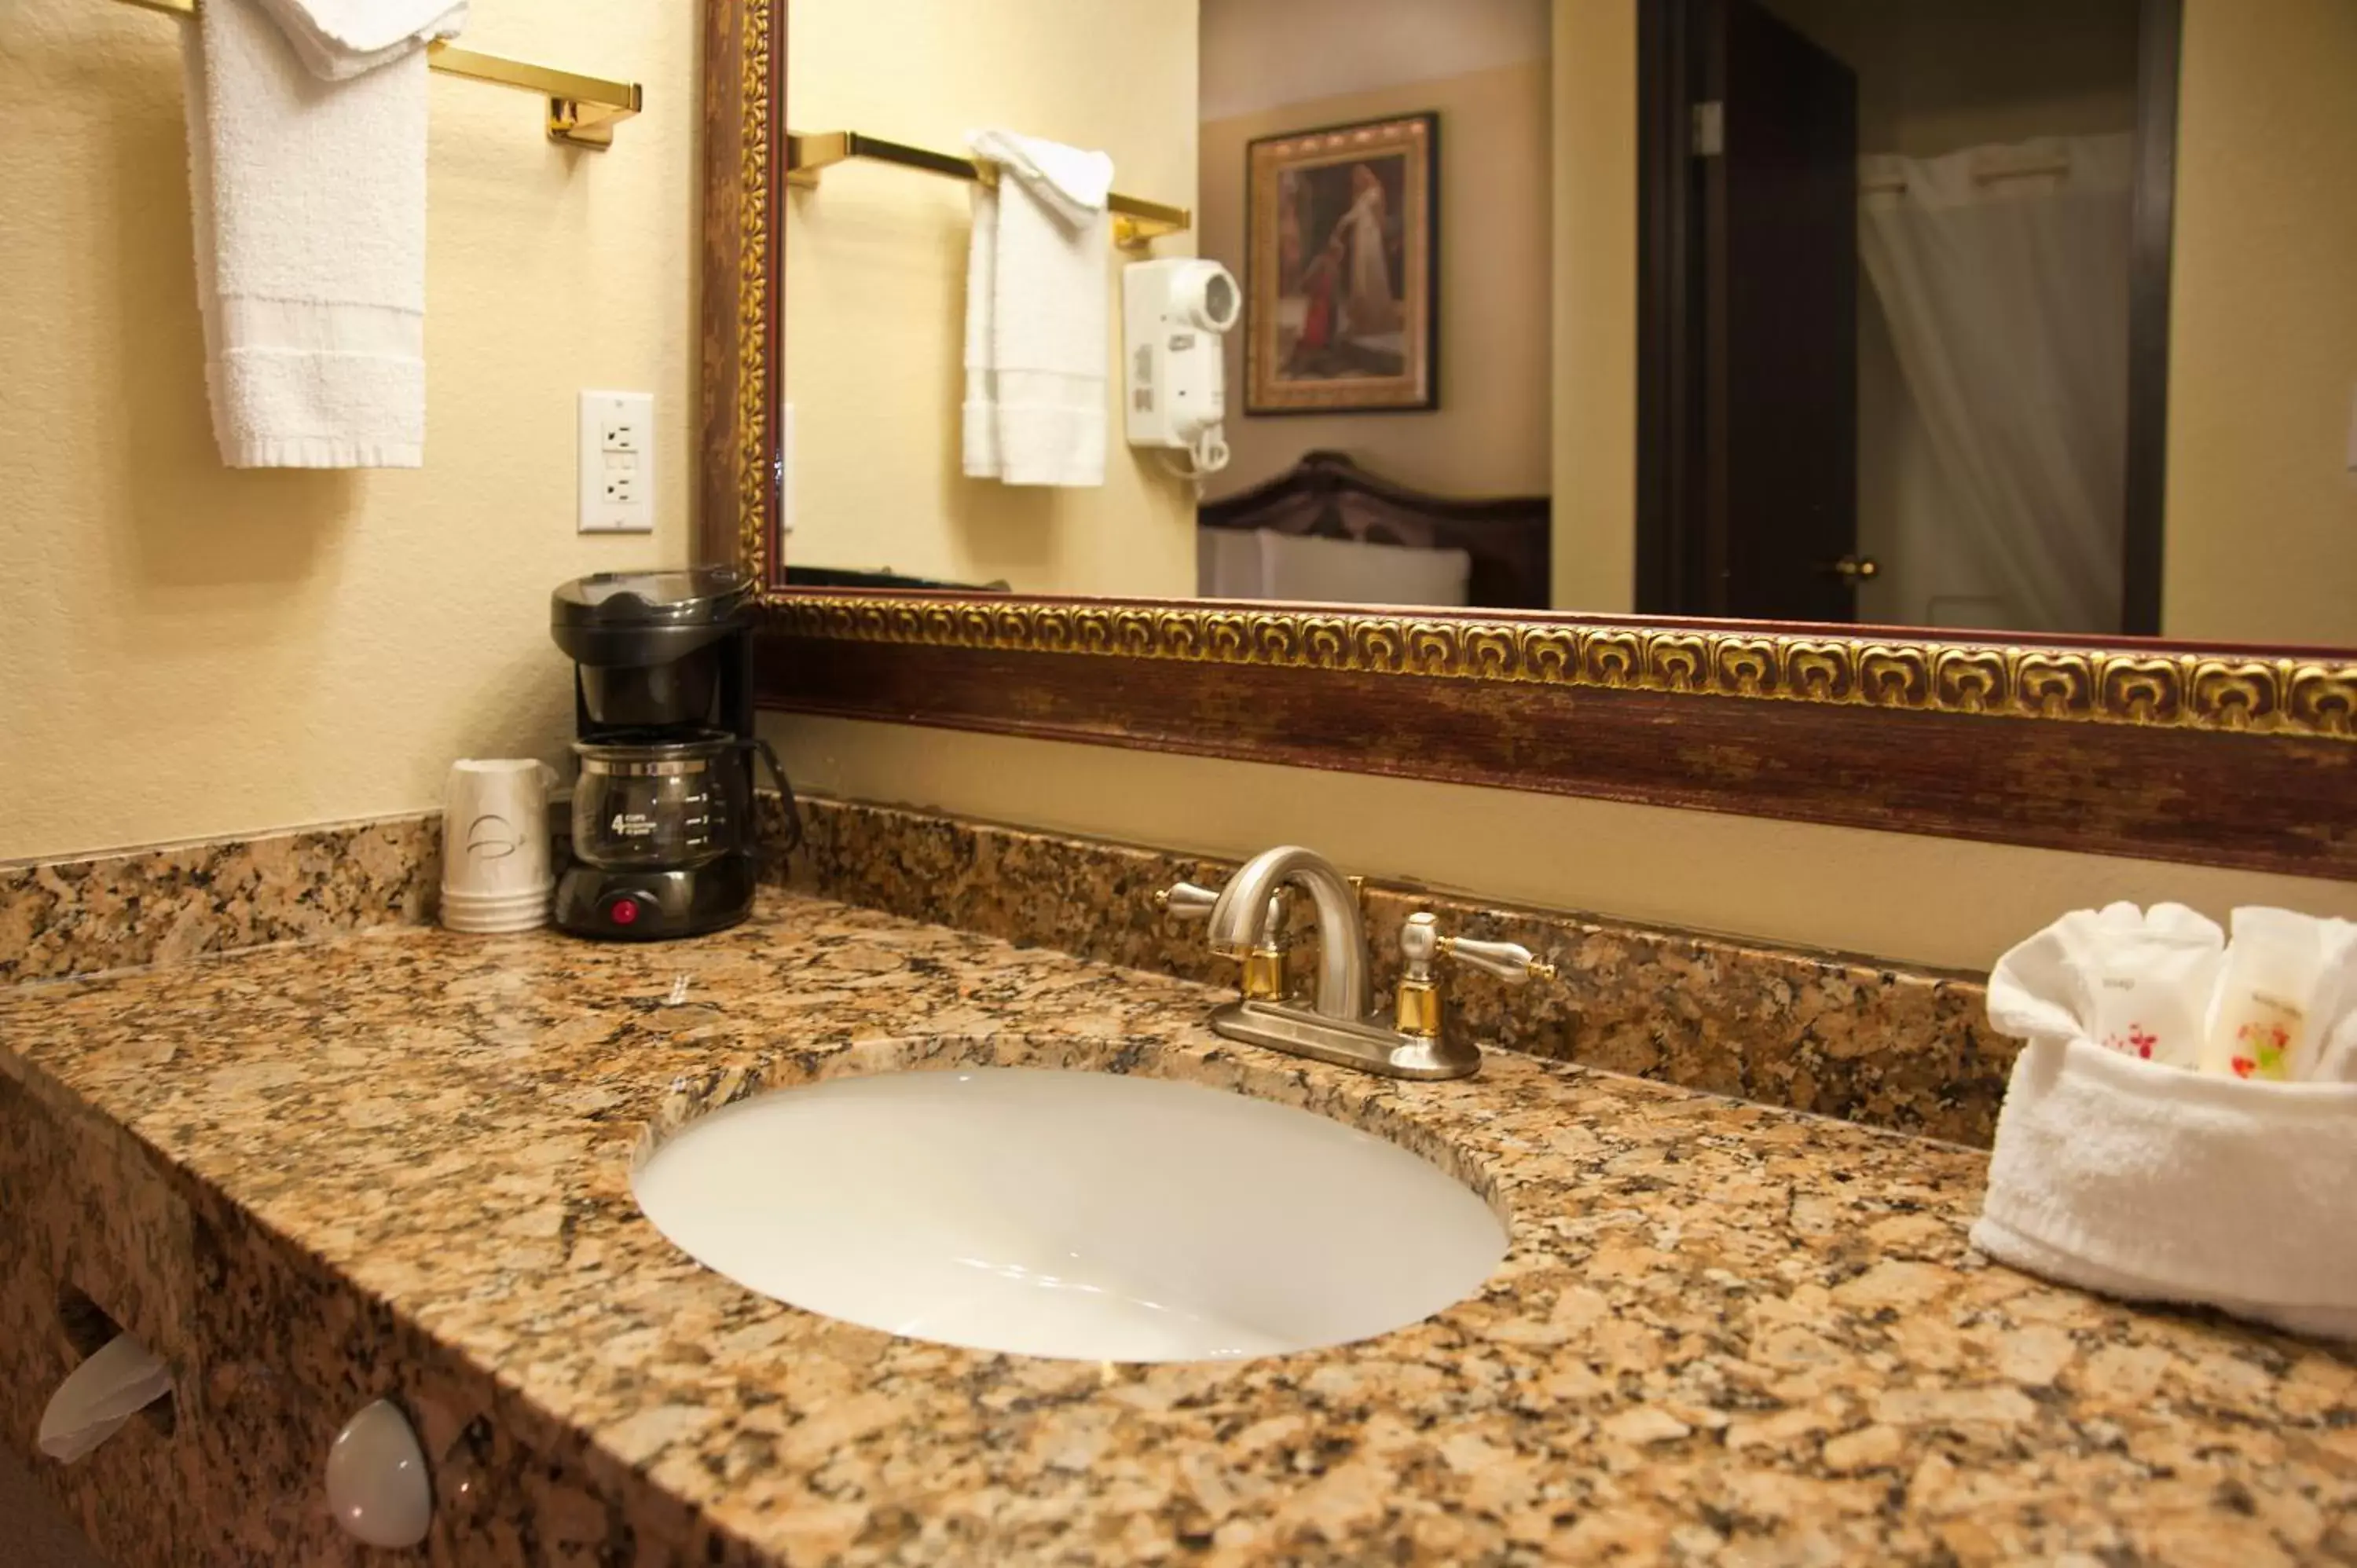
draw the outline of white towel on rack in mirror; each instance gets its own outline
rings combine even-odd
[[[978,182],[972,187],[963,360],[965,385],[963,405],[963,471],[970,478],[997,478],[1001,473],[994,334],[998,196],[991,186]]]
[[[1102,152],[1085,152],[996,129],[968,134],[974,156],[1000,171],[997,182],[974,187],[969,253],[963,421],[963,472],[1016,485],[1097,486],[1103,482],[1107,432],[1111,159]]]
[[[467,0],[262,0],[310,71],[326,80],[344,80],[400,59],[433,39],[457,36],[467,19]]]
[[[261,0],[206,0],[186,61],[198,294],[203,313],[214,433],[224,462],[231,467],[414,467],[422,465],[425,422],[423,342],[425,195],[426,66],[422,44],[355,79],[327,82],[307,71]]]

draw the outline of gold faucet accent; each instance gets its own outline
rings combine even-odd
[[[1555,964],[1539,959],[1521,944],[1448,937],[1439,933],[1437,918],[1426,911],[1410,915],[1402,932],[1403,974],[1395,1000],[1395,1027],[1404,1036],[1436,1040],[1445,1026],[1445,1001],[1434,961],[1439,957],[1451,958],[1516,986],[1533,979],[1555,980],[1558,975]]]
[[[1292,897],[1290,887],[1280,887],[1270,895],[1258,937],[1242,956],[1242,990],[1247,999],[1282,1002],[1287,994],[1290,935],[1288,926]],[[1183,881],[1153,895],[1157,907],[1175,919],[1208,920],[1220,897],[1219,892]]]

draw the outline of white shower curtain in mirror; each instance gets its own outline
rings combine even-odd
[[[1952,613],[1891,604],[1907,619],[2095,632],[2119,631],[2126,421],[2130,137],[2121,134],[2041,140],[1925,159],[1878,156],[1861,158],[1860,247],[1910,409],[1867,411],[1867,426],[1905,424],[1915,455],[1880,463],[1869,448],[1863,476],[1863,543],[1882,535],[1904,580],[1907,558],[1953,564],[1920,575],[1968,578]]]

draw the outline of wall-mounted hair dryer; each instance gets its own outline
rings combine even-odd
[[[1243,297],[1232,275],[1217,262],[1189,257],[1135,263],[1124,269],[1126,436],[1131,445],[1187,452],[1191,465],[1178,471],[1198,478],[1224,467],[1230,456],[1221,426],[1224,414],[1224,374],[1221,338],[1240,318]]]

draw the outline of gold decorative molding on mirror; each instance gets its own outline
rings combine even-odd
[[[705,561],[741,561],[760,583],[768,584],[779,482],[776,413],[782,304],[772,290],[783,270],[777,220],[782,158],[778,147],[784,63],[784,12],[773,0],[707,0],[703,59],[704,199],[700,333],[702,360],[697,504],[698,556]]]
[[[704,417],[699,538],[705,560],[738,562],[760,582],[766,615],[757,681],[767,708],[1573,795],[1629,802],[2357,880],[2357,660],[2339,650],[2058,637],[2010,642],[1932,629],[1671,620],[1541,612],[1367,612],[1326,607],[787,588],[776,526],[778,362],[781,313],[784,0],[707,0]]]
[[[2221,730],[2357,740],[2357,663],[2322,659],[1795,634],[1544,618],[1382,614],[1301,606],[1178,605],[772,591],[767,599],[779,628],[795,637],[1035,653],[1074,654],[1810,703],[1877,709]]]

